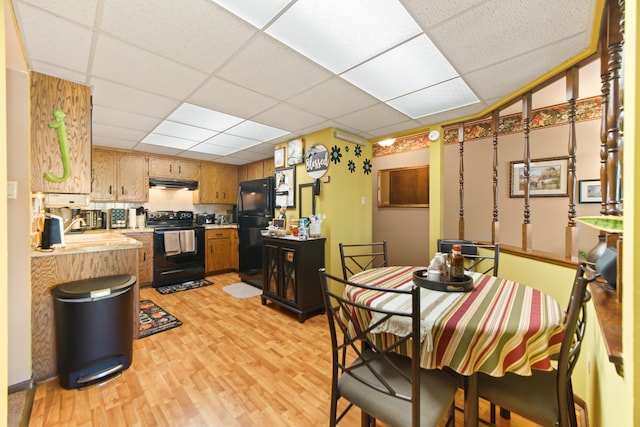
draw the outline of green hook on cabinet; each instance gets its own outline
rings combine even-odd
[[[63,174],[60,178],[55,176],[51,173],[47,171],[44,175],[45,179],[50,182],[57,183],[63,182],[69,178],[71,173],[68,145],[66,135],[66,130],[64,121],[65,113],[60,110],[54,110],[53,115],[56,121],[49,123],[49,127],[57,129],[60,150],[63,167]]]

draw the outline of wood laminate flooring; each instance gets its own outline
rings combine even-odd
[[[240,281],[236,273],[208,277],[215,285],[163,296],[150,288],[141,288],[140,299],[150,299],[184,322],[182,326],[145,338],[134,340],[132,365],[118,378],[103,385],[84,389],[67,390],[62,388],[56,378],[39,384],[36,389],[29,425],[38,426],[319,426],[328,426],[330,391],[330,342],[326,317],[322,315],[311,317],[301,324],[295,315],[272,304],[262,306],[260,297],[241,299],[235,298],[222,291],[223,286]],[[499,426],[530,427],[534,424],[513,415],[511,421],[499,419]],[[353,409],[340,426],[360,426],[359,412]],[[482,417],[487,418],[488,405],[481,401],[480,412]],[[462,413],[456,412],[456,426],[462,426]],[[458,402],[462,406],[462,393],[458,394]]]

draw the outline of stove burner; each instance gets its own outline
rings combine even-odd
[[[195,217],[192,211],[151,211],[147,213],[147,219],[146,224],[148,227],[169,226],[181,227],[194,225],[193,224]]]

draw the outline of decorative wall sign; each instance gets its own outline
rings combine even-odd
[[[49,172],[45,172],[44,176],[47,181],[54,183],[58,183],[66,181],[71,176],[71,171],[68,146],[64,118],[65,120],[65,113],[60,110],[54,110],[53,115],[56,121],[49,123],[49,127],[57,129],[61,158],[63,166],[63,176],[58,177]]]
[[[602,203],[601,186],[601,181],[598,179],[593,179],[589,180],[579,180],[579,203]]]
[[[568,157],[558,157],[532,160],[530,164],[530,197],[557,197],[568,196],[568,189],[567,185],[568,175]],[[521,161],[511,161],[510,187],[510,197],[524,197],[524,163]]]
[[[315,144],[305,152],[305,168],[310,177],[317,179],[323,176],[326,172],[329,166],[329,153],[326,148],[320,144]]]
[[[276,207],[295,207],[296,172],[296,168],[294,166],[285,168],[274,170],[275,180],[275,187],[276,199],[275,203]]]
[[[274,167],[276,168],[280,168],[285,166],[285,148],[284,147],[275,149],[274,154]]]
[[[290,166],[302,163],[303,161],[303,150],[304,138],[298,138],[287,143],[287,165]]]

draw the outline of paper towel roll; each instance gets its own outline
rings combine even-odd
[[[135,228],[137,223],[136,218],[137,210],[134,208],[130,208],[128,211],[128,220],[129,228]]]

